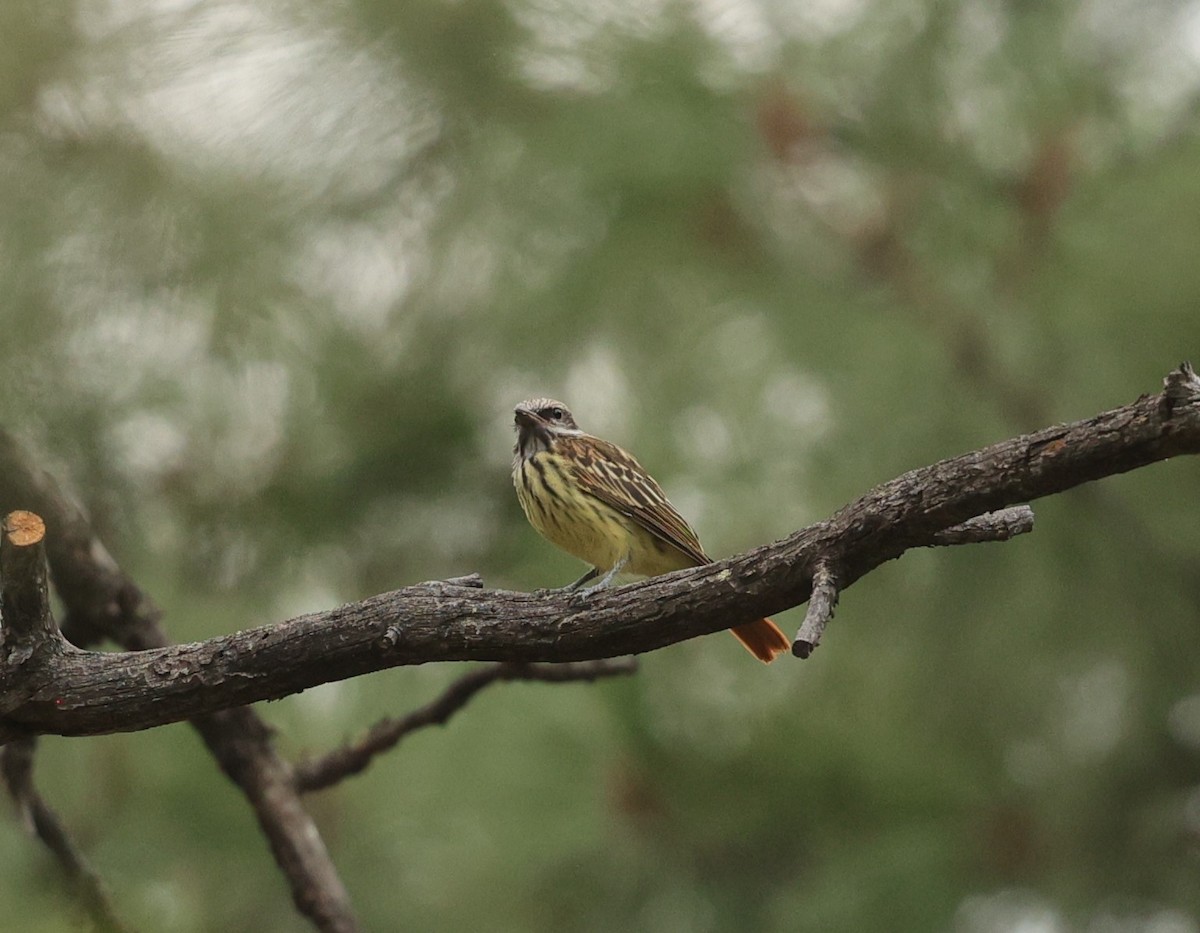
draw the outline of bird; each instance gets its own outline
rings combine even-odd
[[[589,571],[567,588],[573,591],[600,576],[595,588],[606,586],[620,572],[649,576],[711,563],[694,530],[669,501],[661,487],[631,454],[610,442],[583,432],[566,404],[552,398],[530,398],[514,408],[515,443],[512,478],[521,507],[532,526],[551,543],[590,565]],[[758,659],[767,663],[791,648],[789,640],[771,619],[764,618],[730,628],[731,633]]]

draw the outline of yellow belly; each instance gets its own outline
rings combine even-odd
[[[558,547],[604,573],[627,557],[626,572],[650,576],[694,565],[694,561],[609,505],[578,489],[570,478],[569,467],[553,454],[540,451],[527,461],[518,461],[514,469],[513,478],[519,501],[529,521],[540,534]]]

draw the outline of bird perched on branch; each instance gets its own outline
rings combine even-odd
[[[611,443],[581,431],[566,405],[553,399],[537,398],[522,402],[514,408],[517,440],[514,450],[513,479],[520,504],[533,527],[553,544],[591,565],[591,569],[570,587],[574,590],[600,575],[598,586],[604,586],[621,571],[648,576],[711,563],[693,529],[668,500],[660,486],[629,453]],[[791,648],[787,637],[770,619],[765,618],[729,629],[754,656],[767,663]]]

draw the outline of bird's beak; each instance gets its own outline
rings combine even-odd
[[[519,430],[537,430],[540,428],[544,429],[545,425],[544,421],[535,413],[523,408],[517,408],[514,413],[514,421],[515,427]]]
[[[514,421],[517,434],[517,451],[523,456],[530,456],[538,450],[550,448],[553,435],[549,423],[535,413],[526,409],[519,408],[514,411]]]

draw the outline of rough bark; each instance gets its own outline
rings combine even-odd
[[[827,519],[777,542],[726,560],[602,592],[529,594],[481,589],[454,581],[419,584],[326,611],[190,644],[117,655],[71,650],[7,674],[0,701],[17,698],[0,721],[0,741],[33,733],[86,734],[141,729],[289,694],[320,684],[390,667],[440,661],[580,661],[640,653],[796,606],[808,599],[816,566],[824,564],[841,593],[870,570],[914,547],[943,543],[941,532],[980,515],[1172,457],[1200,452],[1200,381],[1187,364],[1167,378],[1165,391],[1083,421],[1054,426],[915,470],[879,486]]]
[[[0,665],[0,712],[37,689],[61,688],[63,706],[70,691],[67,671],[50,658],[136,657],[136,651],[166,647],[171,643],[160,623],[161,610],[122,570],[95,535],[83,513],[7,432],[0,431],[0,505],[5,511],[32,509],[45,537],[35,542],[5,534],[0,541],[0,569],[4,573],[3,638],[8,660]],[[314,822],[302,805],[288,764],[273,747],[269,727],[248,708],[200,713],[192,722],[221,768],[246,796],[289,886],[294,903],[317,929],[331,933],[349,933],[357,928],[353,907]],[[0,743],[22,733],[25,739],[1,750],[4,776],[25,775],[26,781],[5,780],[12,797],[36,802],[44,818],[33,826],[80,894],[83,905],[94,918],[105,905],[92,894],[100,891],[99,882],[80,872],[68,834],[33,789],[31,730],[0,727]],[[57,592],[68,612],[62,628],[70,642],[63,640],[49,615],[48,602],[36,606],[36,598],[46,599],[46,557]],[[88,653],[72,646],[94,644],[108,638],[130,652],[118,655]],[[17,519],[27,538],[33,523],[28,519]]]

